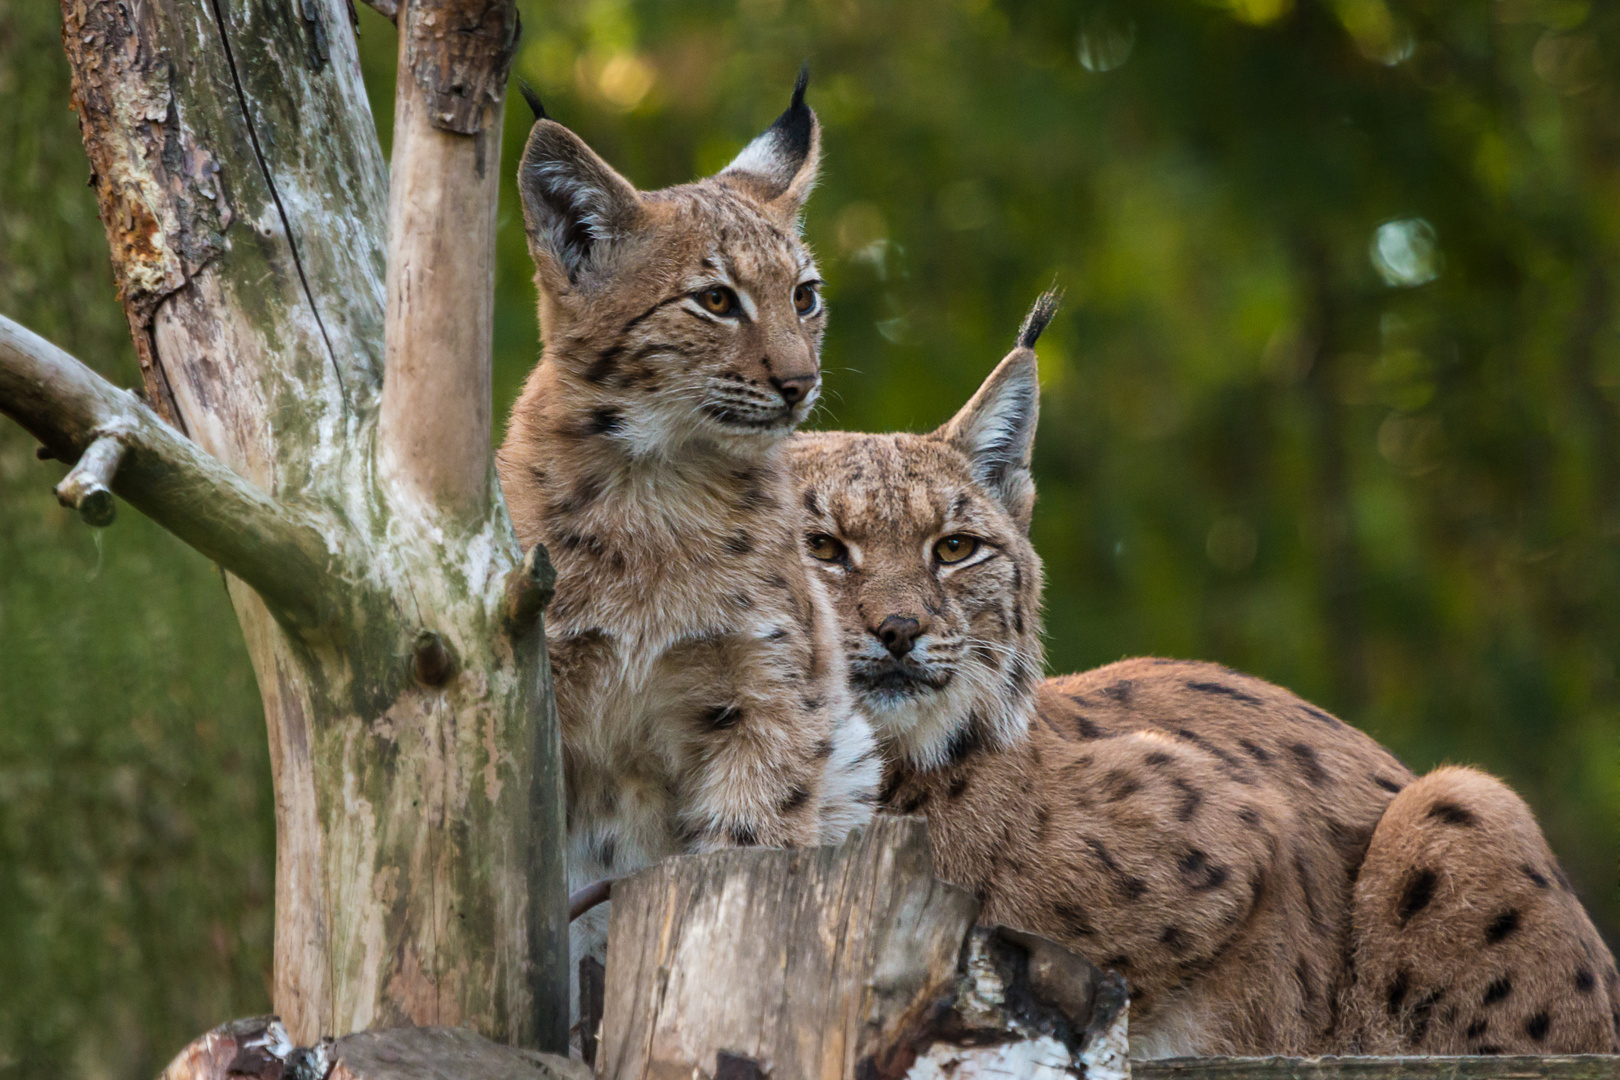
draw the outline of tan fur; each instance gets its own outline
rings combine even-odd
[[[980,894],[984,918],[1045,934],[1126,975],[1131,983],[1133,1055],[1298,1054],[1436,1044],[1443,1030],[1472,1022],[1461,1008],[1454,1024],[1433,1023],[1427,1044],[1391,1032],[1384,1006],[1391,981],[1412,947],[1431,950],[1433,963],[1412,970],[1411,989],[1454,985],[1463,993],[1464,950],[1390,935],[1388,891],[1415,867],[1413,847],[1433,832],[1413,833],[1397,810],[1426,786],[1373,740],[1281,688],[1214,664],[1139,658],[1037,684],[1041,568],[1026,535],[1033,493],[1027,469],[1035,422],[1034,355],[1022,347],[1007,358],[958,417],[933,435],[802,434],[789,442],[812,546],[831,536],[848,549],[841,561],[808,560],[826,578],[841,620],[854,684],[887,758],[883,807],[928,816],[940,873]],[[1523,938],[1563,949],[1534,979],[1577,993],[1577,950],[1590,949],[1591,1002],[1603,1002],[1613,963],[1572,897],[1541,890],[1539,907],[1511,896],[1535,885],[1512,860],[1547,868],[1552,860],[1522,804],[1496,784],[1519,812],[1479,813],[1478,845],[1433,851],[1429,865],[1455,878],[1462,892],[1447,907],[1516,905],[1525,919],[1546,918],[1546,935]],[[1588,1007],[1552,1027],[1581,1034],[1558,1046],[1607,1051],[1611,1035]],[[972,534],[989,554],[949,568],[931,558],[932,545],[950,534]],[[879,635],[891,615],[919,621],[921,632],[905,655],[894,658]],[[1475,916],[1459,934],[1480,936],[1482,919]],[[1535,969],[1536,957],[1519,951],[1515,962]]]
[[[796,311],[795,288],[816,278],[814,263],[797,233],[797,214],[814,172],[815,122],[799,99],[727,172],[701,182],[651,193],[638,193],[568,131],[545,119],[535,125],[520,173],[540,301],[545,353],[517,401],[498,461],[508,506],[523,544],[544,542],[558,570],[557,594],[545,617],[564,745],[572,885],[634,869],[671,854],[746,844],[799,845],[837,839],[869,816],[877,769],[869,727],[851,705],[835,621],[822,582],[806,575],[797,555],[796,505],[777,445],[814,402],[823,310]],[[607,915],[600,909],[575,926],[574,951],[601,953]],[[736,292],[736,314],[716,317],[696,298],[717,285]]]
[[[1501,781],[1469,768],[1438,768],[1406,788],[1392,801],[1376,830],[1355,886],[1354,931],[1356,984],[1349,998],[1350,1027],[1360,1034],[1359,1049],[1367,1053],[1518,1054],[1620,1052],[1620,980],[1611,957],[1549,849],[1527,805]]]

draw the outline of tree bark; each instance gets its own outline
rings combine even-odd
[[[256,670],[269,729],[277,824],[276,940],[272,997],[296,1042],[389,1024],[469,1025],[497,1039],[539,1048],[566,1046],[567,1000],[560,750],[539,616],[551,584],[543,551],[522,557],[501,500],[490,457],[489,355],[498,126],[516,15],[511,0],[415,0],[402,22],[435,29],[410,39],[415,68],[451,76],[434,108],[403,108],[396,140],[393,251],[384,246],[388,183],[363,89],[346,0],[247,5],[216,0],[61,0],[73,89],[119,290],[141,363],[149,408],[14,324],[0,324],[0,405],[75,469],[61,496],[102,521],[110,488],[222,565]],[[421,82],[401,67],[402,98],[413,103]]]

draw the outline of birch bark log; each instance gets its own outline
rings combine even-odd
[[[397,118],[393,230],[386,173],[363,89],[347,0],[247,4],[208,0],[61,0],[73,91],[121,297],[143,369],[145,404],[13,324],[0,321],[0,406],[68,464],[98,447],[62,496],[96,507],[101,482],[223,565],[260,685],[270,741],[277,821],[276,941],[272,1000],[297,1042],[393,1023],[466,1025],[519,1046],[564,1048],[566,935],[558,740],[538,612],[550,587],[545,554],[519,551],[492,471],[489,354],[498,136],[517,14],[510,0],[417,0],[402,11],[401,103]]]

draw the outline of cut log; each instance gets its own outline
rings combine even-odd
[[[980,905],[969,892],[934,878],[925,824],[915,818],[880,818],[841,846],[791,851],[749,849],[670,860],[614,883],[603,1022],[597,1049],[597,1075],[605,1080],[628,1080],[761,1075],[777,1080],[818,1077],[892,1078],[950,1076],[957,1080],[1015,1072],[1024,1076],[1124,1076],[1124,983],[1049,941],[1019,932],[972,927]]]

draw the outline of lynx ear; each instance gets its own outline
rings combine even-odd
[[[636,226],[643,209],[637,190],[597,155],[578,136],[553,120],[541,118],[533,126],[519,167],[519,187],[531,254],[544,273],[547,268],[571,284],[577,283],[582,272],[600,267],[610,248]]]
[[[1032,346],[1055,313],[1060,296],[1051,289],[1038,299],[1020,330],[1014,350],[1008,354],[960,412],[934,434],[967,456],[976,479],[1001,502],[1013,519],[1027,532],[1030,523],[1035,493],[1030,467],[1039,403],[1038,363]]]
[[[795,222],[815,182],[819,163],[819,122],[804,100],[809,74],[807,64],[801,67],[790,105],[765,132],[754,139],[720,175],[738,182],[770,209],[783,222]]]

